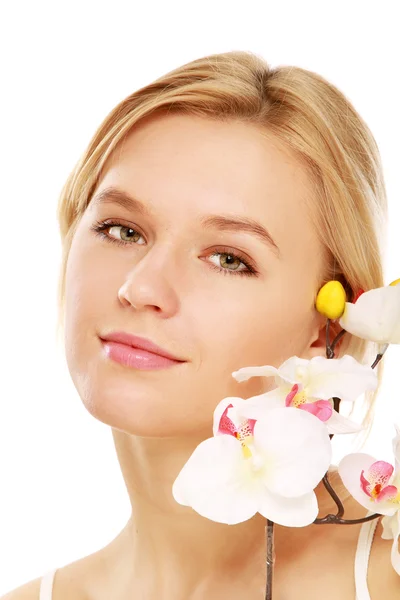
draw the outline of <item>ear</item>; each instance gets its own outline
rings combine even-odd
[[[322,356],[326,358],[326,332],[327,318],[319,314],[313,334],[310,340],[309,346],[305,349],[304,358],[310,359],[316,356]],[[337,320],[331,320],[329,326],[329,343],[332,343],[336,336],[342,329]],[[339,358],[342,343],[344,338],[342,337],[337,343],[334,348],[335,358]]]

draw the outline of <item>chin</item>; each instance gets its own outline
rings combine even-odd
[[[116,429],[135,436],[154,438],[189,438],[200,441],[212,436],[212,423],[214,409],[220,398],[213,385],[204,382],[215,381],[215,377],[207,377],[190,369],[189,363],[165,369],[153,370],[132,369],[110,360],[101,350],[101,341],[97,338],[95,343],[75,344],[73,353],[70,349],[67,355],[68,368],[76,389],[86,410],[99,421]],[[225,395],[236,395],[229,393]]]
[[[172,438],[179,437],[199,437],[201,432],[205,433],[204,439],[212,436],[212,422],[213,410],[208,411],[202,408],[201,421],[199,411],[193,410],[193,406],[187,402],[192,397],[188,389],[184,394],[182,389],[176,389],[172,383],[166,386],[146,382],[106,376],[93,378],[86,375],[84,382],[75,379],[75,385],[84,407],[94,418],[111,427],[132,435],[143,437]],[[165,389],[170,391],[166,394]]]

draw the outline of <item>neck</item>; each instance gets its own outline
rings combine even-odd
[[[141,580],[154,581],[154,572],[167,588],[179,573],[180,592],[175,592],[177,597],[198,586],[199,582],[221,580],[221,573],[228,577],[235,573],[256,569],[262,576],[265,563],[265,518],[258,514],[247,521],[233,526],[214,522],[200,516],[190,508],[179,505],[172,496],[172,485],[178,473],[191,454],[195,446],[203,439],[157,439],[141,438],[113,429],[114,442],[131,503],[132,513],[121,537],[123,548],[120,553],[132,580],[140,573]],[[275,547],[282,554],[287,549],[292,557],[296,547],[302,553],[317,535],[323,534],[324,526],[312,525],[301,528],[289,528],[275,525]],[[336,506],[321,482],[315,490],[320,508],[319,518],[330,512],[336,513]],[[334,473],[331,481],[335,482],[338,476]],[[316,534],[310,536],[310,527]]]

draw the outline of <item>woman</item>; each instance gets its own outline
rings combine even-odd
[[[216,523],[177,503],[171,493],[173,482],[196,446],[210,435],[213,412],[220,399],[230,396],[251,397],[273,388],[269,378],[253,378],[240,384],[231,377],[234,371],[246,365],[280,365],[286,358],[325,356],[325,319],[315,309],[316,293],[330,279],[342,281],[350,299],[358,291],[383,286],[381,245],[386,215],[386,200],[379,154],[371,132],[344,95],[320,76],[298,67],[270,68],[261,57],[245,52],[230,52],[201,58],[174,70],[120,102],[100,126],[62,191],[58,213],[64,253],[60,284],[61,320],[65,326],[65,344],[69,373],[88,412],[111,428],[133,513],[122,532],[106,547],[10,593],[6,599],[39,598],[40,583],[42,598],[87,600],[264,598],[265,585],[265,519],[259,515],[235,526]],[[275,525],[274,599],[355,599],[354,562],[360,526],[311,526],[296,528]],[[390,542],[382,539],[380,522],[372,546],[367,582],[371,599],[400,597],[400,579],[390,564]],[[346,353],[365,363],[377,354],[374,345],[346,334],[337,349],[337,357]],[[344,492],[333,466],[337,489],[344,500],[346,519],[364,518],[366,510]],[[321,516],[336,510],[332,500],[320,483],[316,490]],[[138,345],[138,338],[119,337],[114,332],[145,338],[143,347],[164,355],[131,350],[117,341]],[[368,394],[367,424],[371,419],[375,395]]]

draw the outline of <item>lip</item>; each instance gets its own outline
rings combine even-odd
[[[99,336],[102,341],[114,342],[149,352],[153,354],[179,362],[186,362],[185,360],[173,355],[148,339],[121,331],[115,331],[107,334]]]

